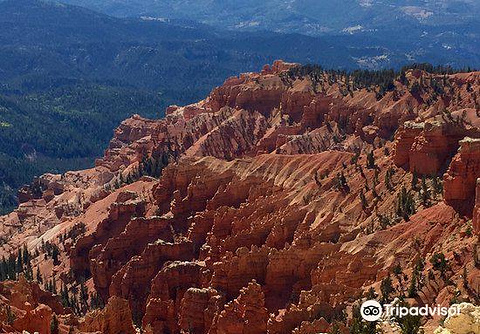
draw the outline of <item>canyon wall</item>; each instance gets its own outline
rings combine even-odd
[[[473,248],[480,232],[479,196],[475,197],[480,168],[476,106],[480,72],[438,75],[416,70],[406,72],[406,83],[396,79],[393,89],[380,96],[378,87],[353,88],[346,77],[324,72],[320,77],[294,72],[298,65],[278,62],[258,73],[243,74],[227,80],[204,100],[185,107],[171,106],[163,120],[149,120],[136,115],[120,124],[103,157],[89,170],[40,177],[41,196],[24,187],[19,208],[9,215],[0,218],[2,241],[0,252],[7,257],[24,245],[32,255],[31,264],[44,280],[55,285],[57,295],[78,296],[78,290],[87,291],[87,301],[106,305],[101,310],[83,306],[77,311],[63,308],[51,294],[27,309],[19,304],[14,311],[24,323],[42,313],[41,329],[57,314],[61,331],[68,333],[71,327],[79,332],[130,333],[140,327],[147,333],[315,333],[329,330],[346,315],[351,322],[352,307],[370,287],[379,292],[380,283],[400,265],[405,277],[393,280],[397,292],[413,280],[413,269],[420,259],[429,259],[434,253],[444,253],[450,265],[448,279],[461,287],[464,279],[472,283],[459,290],[464,298],[474,294],[478,275]],[[418,300],[444,303],[455,294],[436,273],[428,260],[422,273],[433,272],[418,293]],[[444,94],[439,96],[430,83],[435,79],[445,84]],[[423,82],[421,93],[411,91],[413,83]],[[59,253],[55,260],[48,250],[57,245]],[[413,184],[414,173],[421,180]],[[17,303],[9,298],[4,305]],[[470,223],[474,233],[466,232]]]

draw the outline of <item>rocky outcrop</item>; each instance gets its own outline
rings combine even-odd
[[[38,293],[29,307],[23,293],[11,293],[16,288],[0,284],[0,305],[11,305],[20,325],[45,326],[53,313],[59,315],[61,330],[132,333],[132,320],[146,333],[314,333],[331,330],[333,322],[351,315],[352,304],[372,287],[378,292],[380,283],[396,267],[395,292],[409,285],[420,258],[426,260],[419,279],[418,300],[443,302],[457,295],[452,286],[460,287],[462,296],[476,296],[476,273],[471,236],[460,207],[472,200],[477,176],[477,139],[460,140],[465,136],[478,137],[474,95],[470,88],[479,82],[479,73],[439,76],[418,70],[406,72],[404,80],[395,80],[392,90],[381,94],[379,87],[364,88],[341,74],[313,72],[295,68],[295,64],[278,62],[259,73],[248,73],[229,79],[202,101],[185,107],[171,106],[163,120],[149,120],[136,115],[121,124],[105,153],[93,169],[41,177],[38,188],[28,188],[18,210],[0,219],[0,252],[13,259],[24,242],[32,255],[33,267],[39,268],[51,290],[54,279],[63,296],[79,291],[94,305],[108,300],[107,307],[79,316],[49,300],[58,298],[25,289],[27,295]],[[411,190],[412,171],[428,175],[443,171],[459,147],[445,176],[445,201],[438,193],[423,198]],[[446,286],[429,260],[435,254],[444,254],[449,268],[443,275],[454,284]],[[440,98],[431,86],[436,79],[449,87]],[[156,173],[147,173],[144,165],[151,160],[162,162]],[[477,204],[473,221],[475,232],[479,229]],[[416,82],[422,89],[413,95],[409,89]],[[53,261],[52,246],[57,245],[60,255]],[[14,331],[4,318],[0,318],[6,331]],[[424,185],[431,190],[434,181],[427,178]],[[467,268],[467,280],[462,280],[463,268]],[[347,321],[339,327],[346,333]],[[395,142],[389,140],[396,131]]]
[[[224,310],[219,314],[215,324],[217,334],[247,334],[245,333],[258,334],[265,333],[267,329],[267,317],[268,313],[265,307],[265,297],[263,292],[261,286],[254,281],[252,281],[244,288],[240,289],[240,295],[233,301],[225,305]]]
[[[266,74],[279,74],[297,66],[299,65],[295,63],[289,63],[282,60],[275,60],[272,65],[266,64],[263,68],[261,72],[261,74],[265,75]]]
[[[37,332],[49,334],[51,321],[55,314],[60,315],[68,312],[63,307],[58,299],[50,293],[44,291],[35,283],[29,282],[21,275],[17,282],[7,281],[0,283],[0,303],[1,307],[0,318],[4,323],[8,323],[9,329],[5,332],[18,332],[27,331],[32,333]]]
[[[444,177],[444,197],[447,202],[462,201],[473,201],[475,196],[476,182],[477,178],[480,177],[480,139],[466,138],[460,141],[460,147],[457,154],[454,157]]]
[[[139,217],[130,221],[126,226],[124,231],[117,236],[110,238],[96,257],[91,259],[90,266],[94,283],[97,291],[101,291],[104,296],[109,288],[112,276],[127,262],[134,256],[139,255],[147,245],[148,243],[153,242],[159,239],[167,241],[173,241],[173,237],[169,220],[158,217],[147,218]]]
[[[168,331],[175,332],[179,332],[179,324],[180,304],[186,291],[191,288],[199,288],[202,284],[202,275],[201,271],[205,268],[205,264],[200,262],[183,262],[175,261],[165,265],[151,282],[151,290],[148,298],[145,315],[143,321],[145,326],[149,325],[155,333]]]
[[[212,326],[214,318],[221,310],[225,302],[224,297],[219,292],[212,288],[189,288],[185,293],[181,303],[179,318],[179,326],[182,331],[197,333],[203,333],[209,331],[209,329],[215,332],[215,330]]]
[[[87,314],[84,319],[79,325],[79,330],[85,332],[98,332],[108,334],[122,333],[129,334],[134,334],[136,332],[133,326],[132,315],[127,301],[116,297],[111,297],[104,309],[92,311]]]
[[[193,244],[188,240],[181,240],[171,243],[161,240],[148,244],[141,255],[132,257],[121,269],[116,272],[109,287],[109,295],[121,297],[128,300],[135,316],[141,318],[145,312],[147,296],[149,291],[144,288],[151,285],[150,283],[155,276],[163,267],[166,262],[178,260],[185,261],[193,259]]]
[[[473,213],[473,218],[472,222],[474,231],[479,237],[480,235],[480,183],[478,179],[477,180],[475,194],[475,201]]]
[[[265,282],[266,269],[268,262],[268,248],[259,249],[254,246],[251,251],[245,248],[241,248],[237,250],[235,256],[230,253],[226,254],[219,262],[214,263],[214,271],[211,282],[211,285],[218,290],[225,291],[227,298],[231,299],[235,297],[240,289],[248,284],[248,283],[252,278],[261,282]]]
[[[214,112],[218,111],[225,106],[237,109],[244,109],[248,111],[257,111],[266,116],[271,113],[274,109],[279,107],[282,95],[287,89],[278,75],[269,75],[263,76],[256,74],[245,74],[238,77],[234,77],[229,79],[221,86],[213,90],[206,102],[206,106]],[[264,89],[256,89],[260,85]]]
[[[50,326],[52,320],[53,314],[52,310],[47,306],[42,304],[33,309],[28,307],[13,322],[12,327],[20,331],[26,331],[31,333],[38,332],[50,334],[51,333]]]
[[[466,129],[457,123],[440,121],[429,121],[420,123],[407,122],[396,134],[395,139],[394,163],[398,166],[407,166],[411,173],[415,172],[421,175],[435,175],[445,167],[447,162],[456,152],[459,146],[459,141],[468,135],[475,135],[476,131]]]
[[[463,303],[459,305],[455,305],[460,312],[459,314],[448,316],[443,323],[443,325],[435,330],[434,334],[453,334],[472,333],[476,333],[480,332],[480,308],[468,303]]]
[[[108,216],[97,224],[94,231],[83,236],[78,240],[72,248],[70,254],[70,265],[72,269],[78,275],[85,277],[89,277],[91,272],[90,267],[90,259],[94,258],[101,249],[101,245],[109,240],[113,236],[120,234],[123,231],[134,215],[139,216],[143,215],[145,209],[144,202],[140,199],[134,199],[126,201],[122,201],[119,194],[120,201],[113,202],[110,206]]]

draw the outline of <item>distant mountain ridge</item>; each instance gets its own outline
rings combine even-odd
[[[400,0],[390,1],[368,0],[348,0],[340,2],[321,0],[271,0],[267,1],[249,0],[240,2],[229,0],[216,1],[206,0],[168,0],[164,1],[146,0],[123,1],[115,0],[100,1],[96,0],[62,0],[66,2],[76,4],[121,17],[147,17],[187,19],[204,23],[216,27],[238,31],[272,31],[286,33],[297,33],[313,36],[322,36],[355,35],[358,40],[348,43],[350,47],[368,47],[379,50],[383,48],[386,52],[382,56],[389,57],[387,61],[366,54],[360,55],[355,61],[359,67],[372,67],[393,66],[392,58],[402,57],[409,61],[420,61],[420,58],[430,57],[429,61],[435,63],[449,63],[455,66],[479,66],[480,60],[478,46],[480,35],[480,2],[472,0]]]
[[[323,0],[270,0],[266,1],[248,0],[240,2],[232,0],[135,0],[131,1],[113,0],[102,1],[94,0],[64,0],[63,2],[80,5],[120,17],[130,17],[146,15],[152,15],[157,17],[186,18],[219,27],[248,30],[263,29],[287,32],[299,32],[315,35],[319,35],[329,32],[339,32],[346,28],[360,24],[370,28],[394,24],[398,22],[423,25],[441,25],[458,24],[458,20],[469,21],[478,21],[478,14],[480,10],[480,4],[473,0],[396,0],[392,1],[370,0],[346,0],[341,3]]]
[[[166,0],[162,1],[150,0],[131,0],[127,1],[117,0],[100,1],[96,0],[64,0],[64,2],[91,8],[116,16],[123,17],[147,15],[153,15],[166,17],[187,18],[217,26],[238,28],[240,23],[246,23],[248,19],[261,18],[271,18],[270,24],[281,23],[286,26],[288,22],[296,19],[303,20],[305,25],[311,25],[320,24],[330,29],[338,29],[345,25],[349,25],[370,19],[372,24],[376,24],[411,18],[425,24],[448,23],[456,23],[457,18],[468,19],[476,19],[476,14],[480,8],[480,4],[473,0],[396,0],[392,1],[366,0],[344,0],[341,5],[335,2],[323,0],[269,0],[265,1],[253,0],[247,0],[240,2],[232,0]],[[268,27],[269,23],[265,21],[249,27]]]

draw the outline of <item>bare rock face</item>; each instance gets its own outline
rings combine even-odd
[[[267,317],[268,313],[265,307],[265,297],[261,287],[254,280],[245,287],[241,289],[239,297],[225,306],[225,309],[221,312],[216,321],[217,333],[227,334],[225,333],[240,334],[249,333],[256,334],[265,333],[267,328]]]
[[[480,176],[480,167],[479,163],[480,155],[480,140],[470,138],[466,138],[461,141],[461,146],[458,153],[453,159],[449,169],[444,177],[445,181],[445,199],[453,203],[466,203],[469,211],[473,205],[473,229],[476,234],[480,236],[480,188],[478,180]]]
[[[237,109],[244,109],[248,111],[258,111],[263,115],[267,115],[274,109],[279,107],[282,95],[286,88],[278,75],[268,75],[264,76],[258,75],[242,75],[238,78],[234,77],[227,80],[222,86],[215,89],[208,98],[206,103],[208,108],[215,112],[226,106]],[[258,84],[262,85],[266,89],[255,89]]]
[[[103,310],[99,310],[93,311],[87,314],[79,326],[80,331],[87,332],[97,332],[109,334],[121,333],[128,334],[132,334],[136,332],[133,326],[132,317],[127,301],[116,297],[111,297]]]
[[[480,184],[478,180],[477,178],[477,180],[475,194],[475,203],[473,213],[473,222],[472,220],[473,228],[475,233],[480,236]]]
[[[415,172],[421,175],[435,175],[444,167],[446,162],[455,154],[459,146],[459,141],[469,134],[476,134],[475,131],[468,130],[456,123],[441,121],[428,121],[420,123],[407,122],[397,133],[395,139],[395,144],[394,161],[397,166],[407,166],[411,173]]]
[[[58,315],[65,314],[66,312],[59,300],[50,293],[42,290],[37,284],[28,282],[22,275],[17,282],[8,281],[0,283],[0,303],[2,307],[2,311],[0,314],[2,321],[9,324],[8,328],[5,332],[21,332],[25,330],[32,333],[37,332],[50,334],[50,323],[55,313]],[[10,308],[8,312],[6,304]]]
[[[454,153],[458,146],[458,141],[464,136],[456,131],[457,133],[446,124],[437,122],[426,122],[420,136],[416,138],[411,148],[411,151],[409,155],[410,169],[411,172],[416,172],[422,175],[435,175],[443,166],[448,157]]]
[[[159,240],[154,243],[148,244],[141,255],[132,257],[121,269],[116,272],[109,287],[109,295],[121,297],[128,300],[134,312],[134,316],[140,317],[144,314],[148,295],[148,291],[144,286],[150,286],[152,280],[155,276],[162,268],[167,261],[179,260],[186,261],[193,258],[192,252],[193,250],[192,243],[186,240],[173,243],[169,243],[163,240]]]
[[[113,275],[134,256],[140,254],[143,249],[148,243],[156,241],[159,238],[166,241],[172,241],[173,237],[170,227],[170,220],[157,217],[152,217],[150,218],[134,218],[127,224],[124,231],[117,236],[110,238],[98,255],[91,259],[90,266],[96,289],[104,293],[108,290]]]
[[[182,299],[179,314],[179,326],[182,331],[189,331],[195,333],[203,333],[208,331],[212,326],[214,317],[223,307],[225,300],[217,290],[210,288],[189,288]]]
[[[179,318],[181,302],[186,291],[191,288],[197,288],[202,285],[201,278],[201,272],[206,266],[200,262],[185,262],[175,261],[165,265],[152,281],[151,286],[151,291],[148,298],[145,315],[143,319],[144,326],[150,326],[154,332],[159,333],[167,330],[173,333],[179,331]]]
[[[463,304],[457,305],[460,311],[460,313],[456,315],[447,317],[444,322],[443,325],[435,330],[434,334],[451,334],[472,333],[476,333],[480,332],[480,308],[468,303],[461,303]]]
[[[207,135],[199,140],[186,151],[186,155],[193,156],[213,156],[229,160],[237,157],[240,152],[248,152],[254,149],[256,144],[265,134],[267,127],[266,119],[259,114],[240,110],[232,113],[229,119],[225,121]]]
[[[25,330],[31,333],[37,332],[42,333],[50,333],[50,325],[52,318],[53,312],[48,306],[41,304],[32,310],[28,309],[14,321],[12,327],[18,330]]]
[[[466,201],[473,200],[475,196],[476,181],[479,176],[480,178],[480,140],[478,139],[466,138],[460,141],[460,148],[450,164],[449,168],[444,177],[444,197],[446,201]]]
[[[38,187],[26,187],[20,208],[0,219],[1,255],[16,257],[17,248],[26,246],[47,281],[68,286],[70,295],[81,286],[89,292],[89,301],[109,301],[104,309],[77,316],[61,306],[58,298],[25,283],[0,283],[0,305],[10,305],[21,328],[32,324],[44,328],[54,314],[59,315],[62,331],[71,327],[78,332],[133,333],[132,321],[146,333],[313,333],[329,331],[341,313],[351,317],[352,305],[372,287],[378,291],[380,282],[400,264],[404,275],[393,279],[396,292],[410,284],[419,259],[425,260],[418,300],[437,302],[450,301],[455,292],[442,281],[429,259],[434,253],[444,253],[450,269],[445,274],[466,296],[475,293],[477,270],[474,263],[473,237],[464,230],[472,210],[476,182],[480,172],[479,139],[461,139],[466,136],[476,138],[480,123],[475,109],[480,73],[456,74],[441,76],[420,71],[407,71],[404,80],[395,80],[393,90],[381,95],[379,86],[360,88],[339,73],[304,73],[293,64],[277,62],[258,73],[249,73],[228,79],[204,100],[186,107],[171,106],[163,120],[149,120],[136,115],[120,124],[103,158],[97,160],[95,169],[40,177]],[[444,199],[438,192],[423,200],[411,188],[412,172],[430,175],[442,171],[454,155],[444,179]],[[161,173],[137,173],[150,158],[161,162]],[[479,233],[479,195],[472,218],[475,231]],[[5,332],[16,331],[0,311],[0,326]],[[60,253],[56,262],[46,249],[57,245]],[[440,98],[435,90],[440,82],[448,88]],[[468,274],[467,285],[461,278],[466,267]],[[410,92],[414,83],[422,87],[418,92]],[[427,178],[426,187],[431,190],[434,182]],[[347,323],[340,325],[341,332],[348,332]]]
[[[71,268],[79,275],[86,277],[90,276],[90,258],[93,258],[101,249],[100,245],[108,241],[110,237],[120,234],[130,221],[134,215],[142,215],[145,209],[143,201],[136,199],[128,201],[123,201],[120,195],[120,199],[110,205],[108,216],[96,225],[95,230],[90,234],[86,235],[79,239],[71,250],[70,259]]]

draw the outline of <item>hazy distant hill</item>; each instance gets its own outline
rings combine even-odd
[[[324,0],[247,0],[241,1],[229,0],[103,0],[64,0],[64,2],[85,6],[117,16],[130,16],[151,15],[167,17],[186,18],[207,23],[212,25],[233,28],[261,28],[285,30],[301,29],[305,32],[316,34],[331,30],[341,30],[353,24],[366,24],[372,26],[412,20],[427,25],[458,23],[458,19],[467,20],[478,20],[478,13],[480,9],[480,4],[474,0],[395,0],[391,1],[373,0],[345,0],[340,2]]]
[[[238,1],[234,0],[101,0],[62,0],[88,7],[117,16],[145,16],[187,19],[205,23],[213,26],[241,31],[260,31],[265,30],[281,32],[298,33],[315,36],[356,35],[357,39],[348,45],[353,48],[358,47],[385,48],[384,56],[391,58],[404,56],[413,61],[421,60],[421,58],[430,57],[430,62],[449,63],[453,65],[462,66],[467,64],[478,67],[480,63],[480,51],[478,47],[480,40],[480,2],[475,0],[395,0],[391,1],[369,0],[351,0],[339,1],[317,0],[269,0],[265,1],[253,0]],[[377,65],[380,59],[371,59],[367,54],[359,56],[358,64],[364,67]],[[385,63],[380,61],[379,66]]]

